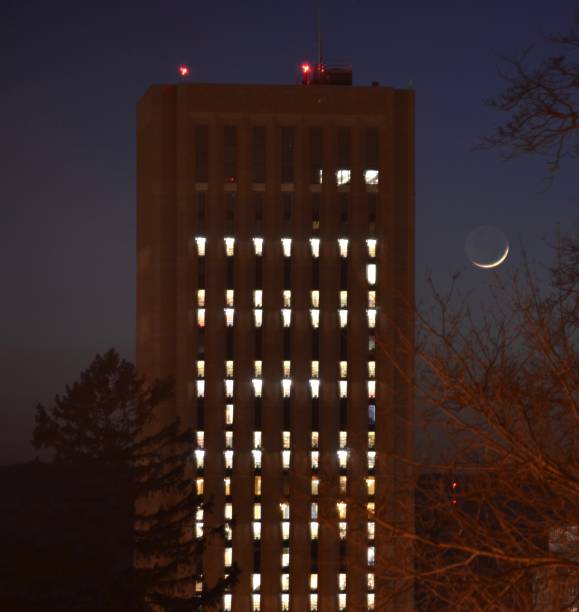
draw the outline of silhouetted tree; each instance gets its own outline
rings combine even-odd
[[[195,516],[202,503],[195,490],[192,476],[193,436],[192,431],[181,428],[178,419],[162,427],[155,411],[173,395],[172,383],[165,381],[156,381],[148,386],[133,366],[112,349],[103,355],[98,355],[75,383],[66,387],[64,395],[56,397],[50,409],[38,405],[33,440],[34,447],[53,450],[55,464],[71,466],[88,475],[95,471],[112,486],[108,494],[124,496],[127,502],[116,518],[126,526],[125,541],[103,542],[90,553],[99,557],[103,578],[99,587],[105,603],[99,610],[164,610],[168,612],[185,610],[210,609],[220,598],[224,590],[235,579],[236,569],[210,589],[201,588],[200,561],[207,539],[221,534],[220,528],[204,534],[203,539],[195,536]],[[115,554],[119,549],[130,554],[136,562],[121,571],[115,571]],[[99,525],[99,534],[107,534],[110,525]]]

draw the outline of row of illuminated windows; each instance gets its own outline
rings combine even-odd
[[[280,596],[280,608],[282,612],[290,611],[290,596],[289,592],[282,592]],[[259,612],[261,609],[261,594],[254,591],[251,595],[251,603],[253,612]],[[318,612],[318,593],[310,593],[309,598],[309,608],[310,612]],[[338,609],[340,612],[347,610],[347,597],[346,593],[338,593]],[[231,612],[232,608],[232,594],[224,594],[223,599],[223,606],[224,612]],[[374,610],[374,593],[368,593],[368,610]],[[282,581],[284,576],[287,576],[288,586],[289,584],[289,574],[282,574]],[[370,604],[370,595],[373,597]]]
[[[206,253],[206,248],[207,238],[198,235],[195,239],[198,256],[204,257]],[[314,258],[319,258],[321,239],[313,237],[309,239],[311,253]],[[348,248],[349,242],[348,238],[338,238],[337,241],[340,256],[344,258],[348,257]],[[234,255],[235,237],[224,237],[225,254],[229,257]],[[286,257],[291,257],[292,239],[284,236],[281,240],[283,255]],[[366,241],[368,255],[371,259],[376,257],[377,240],[369,237]],[[253,240],[255,255],[260,257],[263,253],[263,247],[264,239],[260,237],[254,237]]]
[[[338,361],[339,377],[343,379],[347,378],[348,372],[348,361]],[[234,375],[234,360],[227,360],[225,363],[225,377],[230,380]],[[282,372],[285,380],[291,376],[291,360],[282,360]],[[319,360],[314,360],[310,362],[311,377],[315,379],[319,378]],[[205,378],[205,360],[199,360],[196,362],[197,376],[200,379]],[[254,375],[258,380],[262,375],[263,364],[262,360],[254,360]],[[367,362],[368,376],[371,380],[375,378],[376,370],[376,362],[372,360]]]

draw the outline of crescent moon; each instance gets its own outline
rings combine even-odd
[[[479,263],[473,260],[472,263],[477,267],[483,269],[489,269],[494,268],[500,265],[505,261],[508,256],[509,252],[509,246],[507,243],[506,249],[499,259],[492,263],[486,264]]]

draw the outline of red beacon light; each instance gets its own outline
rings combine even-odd
[[[190,72],[188,66],[184,65],[180,65],[178,69],[179,75],[183,78],[188,76]]]
[[[302,82],[302,84],[307,85],[311,83],[312,73],[312,69],[311,65],[307,62],[305,62],[301,64]]]

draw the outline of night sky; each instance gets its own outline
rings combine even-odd
[[[0,220],[0,463],[28,460],[36,455],[29,443],[36,402],[49,402],[96,354],[114,345],[127,358],[134,359],[135,324],[135,104],[150,84],[176,82],[179,63],[191,66],[191,81],[292,84],[301,61],[316,57],[316,2],[181,2],[54,2],[1,0],[0,9]],[[544,170],[542,160],[501,161],[497,152],[470,152],[477,140],[500,119],[483,102],[502,87],[496,68],[499,56],[515,54],[536,41],[535,57],[541,57],[541,36],[570,28],[578,4],[569,0],[456,2],[338,0],[321,2],[325,59],[352,63],[355,84],[368,85],[373,80],[396,87],[414,87],[417,98],[416,133],[417,292],[423,296],[427,269],[442,283],[453,271],[463,269],[465,285],[483,293],[492,274],[469,266],[463,249],[466,236],[476,225],[491,224],[502,228],[511,242],[512,254],[498,273],[509,276],[521,262],[521,243],[532,259],[545,259],[544,235],[569,226],[579,215],[577,174],[571,164],[564,166],[551,190],[542,194]]]

